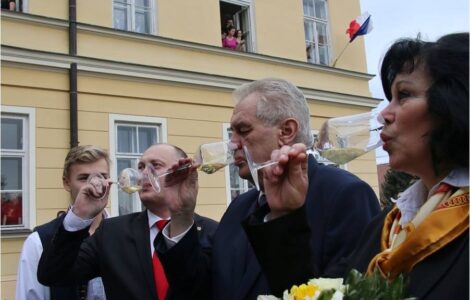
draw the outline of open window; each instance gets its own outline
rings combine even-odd
[[[228,25],[230,25],[243,32],[243,36],[242,38],[245,42],[245,47],[237,50],[241,51],[254,52],[254,35],[252,23],[251,12],[251,0],[220,0],[221,31],[222,37]]]
[[[330,40],[328,31],[329,31],[327,4],[326,0],[303,0],[304,20],[304,25],[307,61],[310,63],[329,65],[330,61]]]
[[[4,10],[16,11],[21,12],[25,12],[26,10],[27,4],[27,0],[1,0],[1,9]]]

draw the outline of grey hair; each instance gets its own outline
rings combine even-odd
[[[297,120],[299,124],[299,131],[294,141],[296,143],[304,143],[308,148],[312,146],[313,142],[313,137],[310,128],[310,114],[308,105],[305,97],[301,91],[295,86],[286,80],[274,78],[263,79],[244,84],[237,88],[232,94],[236,104],[240,103],[248,96],[256,92],[260,97],[257,106],[256,117],[261,120],[267,125],[272,126],[276,125],[288,118],[293,118]]]

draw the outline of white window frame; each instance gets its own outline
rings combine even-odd
[[[225,173],[225,183],[226,191],[227,207],[229,206],[232,200],[231,197],[231,187],[230,172],[229,167],[226,167],[224,171]],[[228,123],[224,123],[223,126],[223,135],[222,135],[224,140],[228,140],[229,138],[229,134],[230,124]],[[245,192],[250,189],[248,183],[248,181],[242,179],[243,185],[243,191],[241,192]]]
[[[156,0],[150,0],[149,2],[150,22],[149,26],[151,30],[147,33],[140,33],[143,34],[149,34],[156,35],[158,32],[158,28],[156,20],[157,11],[156,6]],[[128,26],[127,31],[136,32],[135,27],[136,29],[135,18],[135,0],[120,0],[126,2],[130,9],[127,16],[127,22]],[[112,0],[112,15],[113,29],[114,27],[114,19],[115,17],[114,12],[115,0]]]
[[[19,12],[27,13],[28,11],[29,4],[29,0],[15,0],[16,6],[16,11]],[[20,11],[20,4],[22,4],[22,8]]]
[[[13,232],[21,230],[32,230],[36,225],[36,163],[35,159],[36,155],[35,131],[36,127],[36,112],[34,108],[27,107],[7,106],[1,105],[1,112],[9,116],[22,118],[24,120],[23,125],[23,150],[25,155],[22,170],[22,179],[23,193],[22,197],[23,225],[17,225],[1,226],[2,232]]]
[[[257,51],[257,45],[256,41],[257,41],[255,29],[256,28],[255,24],[255,20],[254,7],[252,0],[219,0],[219,2],[223,2],[232,4],[244,7],[248,7],[249,11],[249,16],[248,25],[250,33],[250,40],[245,42],[248,44],[246,45],[250,45],[249,49],[247,46],[247,52],[256,53]],[[235,24],[238,29],[239,25],[240,24]],[[238,20],[234,20],[234,22],[238,22]]]
[[[117,135],[116,124],[123,123],[133,123],[137,125],[143,125],[156,126],[160,128],[159,136],[160,138],[159,143],[167,143],[167,120],[164,118],[117,114],[110,114],[109,119],[109,154],[111,162],[110,170],[111,178],[115,179],[117,168],[116,147]],[[110,194],[111,196],[111,216],[118,216],[119,212],[118,191],[116,185],[112,185]],[[140,199],[137,193],[134,201],[138,201],[140,204]]]
[[[327,47],[327,61],[325,65],[330,65],[332,60],[331,45],[331,39],[330,28],[329,23],[330,25],[328,6],[328,0],[323,0],[325,3],[325,19],[321,19],[316,17],[305,15],[305,9],[302,4],[304,20],[304,24],[306,20],[307,21],[315,23],[321,23],[326,25],[326,36],[328,40]],[[314,42],[316,46],[313,50],[314,57],[310,60],[306,59],[310,63],[317,64],[321,64],[320,59],[318,45],[319,45],[318,40],[318,35],[316,26],[313,26],[313,34]],[[321,1],[319,0],[309,0],[313,2],[313,7],[315,7],[315,1]],[[309,41],[305,39],[306,48]],[[304,37],[306,38],[305,33],[304,31]]]

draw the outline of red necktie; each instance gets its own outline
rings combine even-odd
[[[152,258],[153,262],[154,278],[157,291],[157,299],[160,300],[164,300],[169,286],[164,270],[164,269],[157,255],[155,249]],[[164,227],[167,224],[168,220],[160,220],[155,223],[155,224],[159,231],[161,231]]]

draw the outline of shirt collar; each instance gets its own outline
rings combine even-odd
[[[155,224],[158,221],[164,219],[156,215],[149,210],[147,208],[148,222],[149,228],[152,228]]]
[[[103,218],[104,219],[106,219],[110,217],[110,216],[109,212],[105,209],[104,208],[102,212]]]
[[[469,168],[456,168],[449,173],[445,178],[431,188],[428,192],[421,179],[416,182],[403,192],[397,200],[396,204],[400,211],[402,216],[399,223],[402,225],[410,222],[424,203],[433,193],[436,190],[440,183],[445,183],[458,188],[469,186]]]

